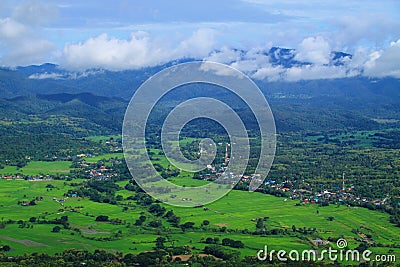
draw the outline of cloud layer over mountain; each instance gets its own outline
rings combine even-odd
[[[338,0],[333,2],[312,0],[304,2],[290,0],[276,1],[252,0],[214,1],[206,0],[189,5],[184,0],[174,0],[174,5],[157,0],[150,3],[118,1],[85,1],[81,3],[57,0],[49,3],[40,0],[15,2],[6,0],[0,4],[0,66],[15,66],[53,62],[68,70],[104,69],[113,70],[135,69],[162,64],[174,60],[188,58],[205,59],[228,64],[258,79],[294,81],[304,79],[340,78],[361,75],[372,77],[390,76],[400,78],[400,5],[397,1],[385,0],[379,2],[368,0],[362,2]],[[283,47],[294,48],[284,53],[280,50],[270,51],[271,47]],[[344,54],[338,58],[331,51],[341,51],[352,55]],[[48,73],[48,77],[58,77]]]

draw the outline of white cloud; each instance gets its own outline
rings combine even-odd
[[[369,56],[369,59],[365,62],[364,69],[364,74],[368,76],[375,77],[381,77],[390,76],[400,78],[400,39],[390,44],[390,47],[385,50],[377,51],[372,52]]]
[[[371,0],[356,1],[340,0],[331,1],[309,0],[305,1],[287,0],[241,0],[244,2],[254,5],[268,13],[276,13],[287,17],[287,21],[283,23],[276,23],[268,30],[280,40],[279,45],[288,45],[291,47],[307,36],[323,36],[326,40],[330,40],[331,49],[353,53],[358,46],[363,46],[368,49],[375,47],[382,47],[388,40],[398,38],[400,34],[400,6],[398,0],[385,0],[381,1]],[[284,39],[279,37],[284,35]]]
[[[243,77],[242,73],[238,72],[237,69],[228,67],[224,66],[226,65],[211,63],[212,64],[204,62],[205,63],[201,64],[199,70],[206,72],[204,73],[211,72],[220,76],[227,76],[234,77],[243,78]]]
[[[213,50],[215,43],[214,36],[218,33],[214,30],[205,28],[203,29],[199,29],[192,34],[192,36],[187,39],[182,41],[174,52],[178,57],[188,57],[199,58],[207,56]]]
[[[249,5],[265,11],[267,17],[272,13],[279,17],[267,19],[261,15],[248,22],[239,15],[236,21],[222,17],[217,20],[203,21],[199,18],[185,23],[175,21],[173,16],[157,23],[150,22],[145,18],[146,26],[129,20],[130,15],[121,20],[112,15],[104,17],[105,7],[93,8],[93,3],[84,4],[85,8],[58,1],[46,2],[39,0],[23,0],[16,4],[12,1],[0,2],[0,65],[13,66],[35,64],[46,62],[59,62],[63,68],[81,71],[77,78],[85,69],[100,68],[115,70],[134,69],[162,64],[172,60],[187,58],[204,59],[227,64],[242,71],[256,79],[266,79],[270,81],[286,80],[291,81],[310,79],[338,78],[359,75],[374,77],[390,76],[400,78],[400,16],[400,6],[396,0],[386,0],[382,2],[371,0],[365,0],[362,5],[356,1],[338,0],[334,2],[313,0],[302,2],[294,0],[242,0],[242,7]],[[277,50],[274,55],[266,54],[272,46],[272,41],[275,46],[297,48],[292,54],[284,56]],[[288,67],[271,60],[278,57],[283,62],[294,56],[298,61],[311,63],[307,65],[293,65]],[[353,57],[344,58],[340,63],[332,61],[332,50],[351,53]],[[31,78],[60,78],[53,73]],[[60,7],[78,12],[72,16],[65,10],[57,11]],[[228,2],[222,1],[214,4],[219,8],[223,8]],[[388,47],[388,40],[398,40],[393,42]],[[261,47],[257,47],[261,43],[269,43]],[[183,10],[173,10],[177,14]]]
[[[12,14],[12,18],[23,23],[28,25],[33,26],[43,25],[57,18],[58,14],[58,9],[56,5],[51,3],[45,3],[41,1],[36,0],[27,1],[23,2],[15,7]]]
[[[187,57],[202,58],[208,55],[213,48],[214,44],[213,36],[215,35],[215,31],[207,29],[199,29],[193,33],[190,37],[181,41],[178,45],[174,46],[163,40],[154,40],[147,32],[133,32],[128,40],[110,37],[106,34],[102,34],[94,38],[90,38],[83,43],[71,44],[66,44],[63,51],[64,62],[61,66],[71,69],[105,68],[112,70],[132,69],[157,65],[173,60]]]
[[[290,81],[306,80],[323,79],[329,79],[349,77],[347,72],[347,68],[343,66],[331,66],[309,65],[298,67],[293,67],[286,70],[285,76],[285,80]]]
[[[321,65],[308,65],[294,66],[289,68],[285,68],[281,66],[276,66],[268,65],[257,70],[252,76],[253,78],[263,80],[265,79],[271,82],[274,81],[288,81],[292,82],[302,80],[329,79],[351,77],[355,76],[360,74],[360,72],[349,69],[347,66]]]
[[[12,51],[2,58],[6,62],[12,62],[15,66],[21,65],[25,65],[29,62],[42,62],[44,58],[48,57],[49,51],[55,50],[54,44],[46,40],[40,39],[33,39],[27,38],[20,44],[12,50]]]
[[[261,48],[259,47],[250,49],[249,51],[238,50],[236,49],[231,49],[225,46],[218,51],[213,52],[207,57],[204,59],[207,60],[227,64],[234,68],[239,69],[242,71],[247,73],[255,71],[266,64],[269,64],[270,58],[266,53],[270,50],[270,46],[265,47]]]
[[[255,72],[252,76],[252,77],[256,79],[263,80],[265,79],[271,82],[276,81],[283,80],[285,75],[286,70],[281,66],[272,66],[270,63],[269,65],[262,67]]]
[[[37,80],[46,79],[60,79],[64,80],[69,79],[78,79],[85,78],[89,76],[99,74],[105,72],[102,70],[86,70],[88,71],[78,72],[67,72],[69,71],[63,72],[55,72],[47,73],[49,72],[41,73],[36,73],[32,74],[27,78],[32,79],[39,79]]]
[[[304,62],[308,62],[321,65],[329,63],[330,57],[331,49],[328,42],[321,36],[315,37],[309,37],[303,40],[299,46],[296,53],[295,58],[296,60]]]
[[[226,46],[224,46],[218,51],[213,51],[208,57],[204,58],[209,61],[217,62],[227,64],[238,61],[241,57],[241,53],[239,50],[235,50],[231,49]]]
[[[353,56],[344,56],[333,61],[332,53],[330,44],[322,37],[318,36],[316,37],[307,37],[301,42],[298,49],[287,53],[280,53],[281,49],[276,49],[272,56],[267,55],[270,50],[269,46],[262,48],[254,48],[249,51],[243,51],[231,49],[224,47],[219,52],[214,52],[209,56],[204,59],[227,64],[249,75],[255,79],[271,81],[292,81],[322,79],[328,79],[352,77],[362,75],[373,77],[384,77],[388,76],[400,78],[400,39],[396,42],[392,42],[387,49],[369,51],[364,48],[360,47],[356,50]],[[294,56],[294,60],[310,63],[308,64],[299,64],[286,67],[275,62],[271,57],[284,61],[289,59]]]
[[[55,80],[59,79],[63,79],[64,77],[64,75],[60,73],[50,73],[44,72],[46,73],[36,73],[32,74],[27,78],[32,79],[39,79],[37,80],[46,79],[55,79]]]
[[[4,40],[7,39],[15,39],[20,37],[25,34],[26,34],[26,27],[22,24],[10,18],[3,18],[5,19],[0,19],[0,38]]]
[[[385,14],[381,14],[374,12],[372,16],[371,13],[363,14],[356,16],[347,15],[329,19],[334,30],[331,35],[335,37],[332,40],[332,45],[338,50],[345,48],[351,49],[358,46],[365,46],[366,48],[377,47],[384,47],[387,43],[388,38],[394,38],[400,35],[400,18],[393,18],[389,15]]]
[[[54,52],[55,48],[54,44],[42,36],[42,30],[41,26],[56,16],[56,13],[50,5],[35,1],[25,1],[13,7],[11,14],[12,15],[1,18],[0,16],[0,65],[13,66],[41,63],[49,60]]]

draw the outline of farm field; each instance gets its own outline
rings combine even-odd
[[[161,204],[167,211],[171,210],[181,218],[181,223],[194,222],[195,227],[184,232],[180,229],[172,226],[161,217],[163,227],[161,231],[155,228],[134,226],[135,220],[144,215],[150,220],[157,218],[148,212],[147,208],[125,199],[135,194],[122,188],[116,194],[124,197],[115,205],[94,202],[86,198],[72,197],[63,195],[70,189],[75,189],[70,183],[63,181],[48,181],[38,182],[19,180],[0,180],[0,217],[3,222],[10,220],[27,222],[29,226],[21,227],[20,223],[6,224],[6,228],[0,229],[0,244],[8,244],[12,249],[9,255],[37,252],[52,254],[71,248],[92,250],[97,249],[105,249],[112,252],[137,253],[154,249],[156,237],[162,236],[166,238],[166,244],[173,244],[177,246],[190,246],[193,252],[201,253],[205,245],[203,240],[208,237],[229,238],[242,241],[246,247],[239,249],[241,256],[253,256],[266,245],[272,249],[299,250],[313,248],[312,239],[345,238],[348,242],[350,248],[356,248],[360,243],[354,239],[361,237],[353,229],[357,229],[387,247],[369,248],[375,253],[391,253],[400,258],[400,249],[388,246],[400,243],[400,230],[389,222],[388,214],[363,208],[330,205],[325,207],[309,204],[296,206],[297,201],[262,194],[234,190],[220,200],[200,208],[179,208]],[[266,229],[276,229],[287,230],[286,234],[262,236],[249,234],[255,230],[255,220],[261,217],[268,217],[265,223]],[[52,232],[54,224],[29,223],[31,216],[41,220],[51,220],[67,215],[70,229],[62,229],[57,233]],[[291,232],[293,224],[297,228],[316,228],[316,233],[305,235]],[[102,222],[96,221],[96,216],[105,215],[112,219],[119,218],[121,223]],[[37,197],[43,197],[33,206],[20,206],[17,201],[28,201]],[[174,178],[174,180],[196,186],[201,183],[191,184],[183,178]],[[205,219],[211,223],[207,226],[200,226]],[[116,183],[122,187],[127,181]],[[77,178],[76,183],[83,181]],[[225,232],[220,231],[226,226]],[[334,217],[329,221],[327,217]],[[331,246],[335,247],[334,241]]]
[[[12,175],[16,174],[31,175],[52,175],[61,174],[66,175],[70,172],[71,168],[71,161],[31,161],[25,166],[21,168],[17,168],[16,166],[6,166],[2,169],[0,169],[0,175]]]
[[[266,246],[271,250],[321,250],[330,247],[336,249],[336,240],[343,238],[347,241],[349,249],[361,250],[366,245],[375,254],[400,256],[400,228],[391,222],[390,214],[382,211],[348,205],[338,201],[323,205],[291,199],[289,195],[279,197],[268,194],[234,190],[215,202],[193,208],[176,207],[153,200],[145,204],[139,200],[147,197],[129,181],[130,175],[123,162],[124,154],[113,148],[104,154],[79,158],[73,161],[31,161],[21,169],[6,165],[0,171],[1,175],[21,174],[27,176],[62,175],[64,179],[35,181],[0,179],[0,247],[7,245],[12,249],[5,254],[10,256],[35,253],[55,254],[70,249],[76,249],[92,251],[103,249],[111,253],[137,254],[156,250],[159,237],[164,239],[165,248],[188,248],[191,254],[203,254],[209,245],[206,240],[217,240],[217,245],[227,251],[239,252],[241,260],[247,256],[255,257],[258,251]],[[160,149],[152,147],[147,150],[152,162],[169,181],[184,188],[173,194],[167,191],[159,199],[174,199],[181,203],[190,202],[196,203],[195,198],[188,188],[202,186],[210,182],[193,178],[193,173],[179,170],[169,162]],[[322,144],[322,136],[310,136],[311,147],[300,148],[305,144],[299,138],[277,155],[276,168],[269,174],[280,176],[279,172],[288,168],[288,159],[292,162],[291,169],[297,168],[293,163],[302,164],[311,159],[303,158],[299,162],[298,157],[321,143],[320,149],[339,149],[334,143]],[[348,148],[354,157],[369,155],[394,159],[392,163],[397,164],[399,150],[369,150],[363,146],[359,148]],[[358,141],[376,132],[350,132],[334,138],[347,142],[351,139]],[[180,141],[186,152],[196,147],[195,138],[187,138]],[[240,248],[223,245],[224,238],[242,242]],[[104,143],[111,140],[111,136],[101,136],[93,142]],[[175,225],[166,214],[171,213],[180,219]],[[149,210],[155,205],[163,209],[161,215]],[[345,182],[358,188],[353,177]],[[384,179],[390,180],[384,174],[376,172]],[[328,243],[317,245],[318,239]],[[138,157],[146,151],[137,151]],[[316,168],[312,164],[304,169]],[[340,183],[341,179],[335,179],[333,183]],[[106,216],[106,221],[97,219]],[[24,205],[33,201],[35,205]],[[185,224],[193,224],[186,229]],[[262,227],[257,226],[261,219]],[[322,177],[317,183],[325,181]],[[155,188],[158,182],[152,182]]]
[[[84,157],[85,161],[90,162],[96,162],[105,159],[105,160],[109,160],[111,158],[115,158],[122,159],[124,157],[123,153],[107,153],[109,154],[104,154],[96,156],[90,157]]]

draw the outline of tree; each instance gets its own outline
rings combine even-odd
[[[207,226],[211,223],[207,220],[203,220],[202,224],[203,226]]]
[[[229,238],[224,238],[222,241],[222,245],[225,246],[229,246],[235,248],[243,248],[244,246],[244,244],[239,240],[233,240]]]
[[[60,232],[61,228],[60,226],[55,226],[52,230],[52,232],[56,233]]]
[[[36,217],[31,217],[29,220],[29,222],[34,223],[36,222]]]
[[[109,219],[109,217],[104,215],[101,215],[96,217],[95,221],[104,222],[108,221]]]
[[[182,223],[181,227],[184,232],[186,229],[194,228],[193,227],[195,223],[193,222],[187,222],[183,224]]]
[[[243,242],[239,240],[235,240],[235,242],[234,240],[231,246],[235,248],[244,248],[244,246]]]
[[[222,240],[222,245],[225,246],[231,246],[231,245],[233,241],[233,240],[229,238],[225,238],[223,239]]]
[[[168,218],[172,217],[174,214],[172,210],[170,210],[162,217]]]
[[[174,216],[173,214],[170,218],[169,217],[167,221],[173,224],[173,225],[177,227],[178,226],[180,221],[180,217],[179,217],[174,214]]]
[[[209,237],[207,239],[206,237],[205,243],[208,244],[214,244],[215,243],[213,238]]]
[[[0,247],[0,251],[9,252],[11,249],[11,247],[7,245],[4,245],[1,249]]]
[[[136,220],[135,225],[138,226],[142,225],[145,220],[146,220],[146,216],[142,215],[139,217],[140,218]]]
[[[166,240],[166,239],[162,237],[158,237],[156,240],[156,243],[155,248],[158,249],[163,249],[165,248],[164,243]]]
[[[263,227],[263,219],[262,218],[258,218],[257,221],[256,228],[258,229],[262,229]]]
[[[159,204],[153,204],[149,207],[148,211],[153,214],[157,216],[162,216],[164,214],[165,210],[165,208],[160,206]]]
[[[148,226],[155,228],[162,226],[162,222],[159,220],[155,220],[150,222],[149,221]]]

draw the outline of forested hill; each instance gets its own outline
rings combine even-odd
[[[71,94],[62,93],[45,95],[39,94],[31,94],[8,99],[0,99],[1,125],[4,134],[9,133],[15,134],[24,132],[39,133],[62,133],[80,136],[89,134],[106,133],[113,133],[120,132],[122,122],[127,103],[124,99],[97,96],[90,93]]]
[[[123,118],[128,102],[124,99],[99,96],[88,93],[73,94],[61,93],[63,94],[36,95],[32,94],[8,99],[0,99],[1,127],[3,134],[7,133],[14,134],[27,131],[37,133],[43,132],[52,133],[64,133],[79,136],[84,136],[90,134],[109,134],[121,132]],[[345,105],[352,105],[351,100],[346,101],[327,97],[317,99],[313,98],[298,99],[294,98],[274,98],[269,101],[275,118],[278,132],[291,132],[296,131],[312,132],[348,129],[376,129],[384,127],[394,127],[399,124],[396,120],[379,122],[372,113],[378,109],[371,109],[370,115],[361,112],[364,107],[357,107],[356,103],[350,108]],[[392,118],[398,118],[398,107],[387,104],[388,108],[387,114],[391,114]],[[161,111],[170,109],[172,100],[167,98],[160,106]],[[155,117],[151,122],[158,125],[162,124],[163,116]],[[239,108],[239,115],[246,119],[248,115],[248,111]],[[379,111],[383,114],[385,106],[381,106]],[[229,102],[229,97],[224,100]]]
[[[86,125],[101,132],[120,132],[123,117],[127,103],[140,84],[152,75],[165,67],[177,63],[171,62],[165,65],[134,70],[116,71],[98,70],[90,70],[79,72],[72,72],[61,69],[57,65],[49,64],[34,66],[19,67],[15,69],[0,69],[0,109],[3,119],[20,119],[34,116],[45,120],[56,117],[66,116],[79,122],[77,128],[82,128]],[[276,120],[278,132],[293,131],[323,131],[341,129],[370,129],[394,127],[398,127],[400,118],[400,80],[392,78],[371,79],[366,77],[359,76],[350,78],[334,79],[306,80],[294,82],[255,80],[263,92],[270,104]],[[220,96],[225,102],[234,103],[225,93],[220,94],[204,85],[194,90],[183,90],[173,96],[167,97],[165,101],[180,101],[197,96]],[[284,66],[296,63],[289,60],[281,61],[283,57],[274,59],[276,63]]]
[[[7,98],[29,94],[46,94],[69,93],[73,94],[87,92],[97,95],[111,97],[120,97],[129,100],[135,91],[145,80],[165,67],[172,65],[174,61],[161,66],[144,68],[135,70],[115,71],[99,70],[101,69],[78,72],[71,72],[61,69],[57,65],[49,64],[45,64],[38,66],[33,66],[21,67],[14,69],[0,68],[0,97]],[[400,101],[400,79],[390,78],[370,78],[362,76],[348,78],[304,80],[293,82],[281,81],[273,82],[269,82],[265,80],[254,80],[268,98],[312,98],[325,96],[335,98],[348,98],[354,100],[380,103],[386,101],[391,103]]]

